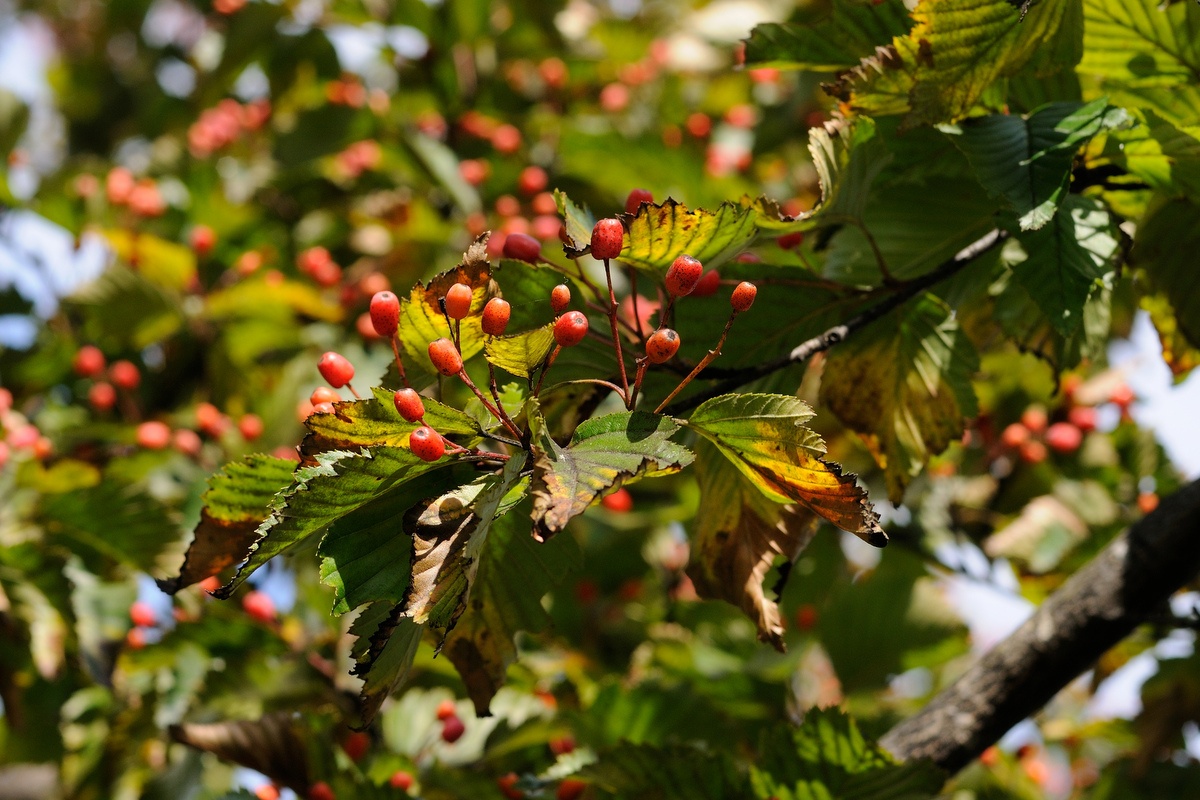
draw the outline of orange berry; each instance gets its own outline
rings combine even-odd
[[[566,347],[578,345],[586,336],[589,324],[585,315],[578,311],[570,311],[558,318],[554,326],[554,334],[556,342],[559,346]]]
[[[667,328],[659,328],[646,341],[646,356],[651,364],[660,364],[670,360],[678,352],[680,344],[680,338],[675,330]]]
[[[446,376],[455,375],[464,368],[461,356],[451,340],[446,338],[440,338],[429,344],[428,352],[431,362],[436,370],[441,374]]]
[[[447,292],[445,299],[445,308],[447,316],[456,320],[460,320],[469,315],[473,297],[473,292],[470,286],[462,283],[455,283]]]
[[[744,281],[737,285],[731,297],[731,304],[735,312],[740,313],[748,310],[753,304],[756,298],[757,288],[752,282]]]

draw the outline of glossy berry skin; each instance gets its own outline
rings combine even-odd
[[[448,743],[454,743],[462,736],[465,731],[465,726],[459,717],[454,716],[444,720],[441,736],[444,741]]]
[[[626,487],[621,487],[616,491],[601,498],[601,506],[610,511],[617,513],[627,513],[632,510],[634,505],[632,496]],[[551,740],[550,745],[553,751],[555,742]]]
[[[400,303],[398,297],[390,291],[381,291],[374,294],[370,302],[369,311],[372,325],[377,333],[381,336],[386,338],[394,336],[398,328],[400,309]]]
[[[318,369],[323,378],[335,389],[344,387],[353,379],[355,372],[353,365],[343,356],[333,351],[329,351],[323,354],[318,362]]]
[[[597,259],[613,259],[618,257],[622,249],[624,234],[624,228],[620,220],[613,218],[606,218],[598,221],[594,226],[591,237],[591,255]]]
[[[646,341],[646,356],[651,364],[661,364],[673,358],[678,351],[680,344],[680,338],[675,330],[667,328],[659,328]]]
[[[428,426],[424,426],[414,431],[410,436],[409,444],[412,452],[423,461],[434,462],[442,458],[445,452],[445,444],[440,435]]]
[[[703,266],[701,262],[691,256],[684,254],[676,258],[668,269],[665,280],[667,290],[672,296],[681,297],[692,293],[701,279],[703,271]]]
[[[446,338],[440,338],[429,344],[428,351],[431,363],[440,374],[447,376],[454,375],[462,370],[463,364],[461,356],[455,347],[452,341]]]
[[[73,368],[76,374],[82,377],[94,377],[102,373],[106,365],[106,360],[102,352],[96,347],[92,345],[84,345],[76,354],[73,361]]]
[[[314,389],[310,396],[310,401],[314,406],[321,403],[335,403],[341,401],[342,397],[337,393],[328,387],[321,387]]]
[[[629,214],[635,214],[643,203],[653,203],[653,197],[650,191],[642,188],[635,188],[629,194],[625,203],[625,212]]]
[[[506,301],[495,296],[486,304],[482,313],[481,324],[484,333],[491,336],[503,336],[511,315],[511,305]]]
[[[536,264],[541,258],[541,244],[536,238],[525,233],[515,232],[508,234],[504,241],[503,250],[504,257]]]
[[[731,297],[731,304],[735,312],[740,313],[748,310],[753,304],[755,300],[757,292],[757,287],[752,283],[743,280],[735,289]]]
[[[1081,430],[1068,422],[1059,422],[1050,426],[1045,433],[1045,443],[1052,449],[1060,453],[1071,453],[1078,449],[1082,443],[1083,435]]]
[[[468,316],[472,302],[473,294],[471,287],[461,283],[456,283],[447,292],[445,299],[445,307],[447,315],[453,319],[460,320]]]
[[[588,321],[585,315],[578,311],[571,311],[559,317],[554,326],[554,334],[557,345],[564,347],[570,347],[579,344],[584,338],[588,330]]]
[[[567,778],[560,783],[556,791],[555,800],[578,800],[583,794],[587,787],[587,784],[577,779]]]
[[[394,404],[398,412],[407,422],[417,422],[423,418],[425,411],[422,399],[416,391],[410,388],[405,388],[394,392]]]
[[[714,269],[704,273],[692,291],[690,296],[697,297],[707,297],[716,293],[719,288],[720,282],[720,275],[718,271]]]
[[[322,781],[312,785],[309,789],[306,795],[306,800],[336,800],[336,794],[328,783]]]
[[[551,293],[551,308],[555,314],[560,314],[569,306],[571,298],[571,293],[569,287],[565,284],[560,284],[555,286]]]

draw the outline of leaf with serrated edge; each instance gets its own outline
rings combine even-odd
[[[568,256],[573,258],[587,253],[590,248],[590,237],[597,218],[584,206],[580,206],[571,201],[564,191],[556,189],[554,195],[560,214],[564,220],[564,230],[568,240],[564,245],[564,250]]]
[[[842,421],[861,435],[885,473],[891,501],[899,504],[909,480],[921,471],[928,459],[942,451],[962,434],[964,418],[974,417],[977,410],[971,378],[978,366],[978,356],[948,306],[930,295],[890,315],[838,346],[827,358],[821,386],[821,400]]]
[[[619,261],[662,275],[678,255],[689,254],[709,267],[718,266],[752,243],[758,232],[759,211],[741,203],[726,201],[714,211],[702,209],[692,210],[670,198],[661,204],[644,203],[635,214],[620,214],[627,230]]]
[[[478,570],[464,614],[446,640],[443,651],[459,672],[479,716],[487,716],[491,699],[503,684],[508,666],[515,661],[517,654],[514,637],[518,631],[536,633],[548,628],[550,619],[541,602],[542,597],[581,564],[581,552],[572,536],[556,537],[549,542],[539,543],[531,538],[530,504],[526,501],[494,524],[480,558]]]
[[[489,338],[485,346],[486,358],[493,365],[513,375],[527,379],[533,370],[543,362],[555,345],[555,340],[552,322],[542,327],[515,335]]]
[[[745,50],[746,66],[769,66],[784,69],[798,69],[820,72],[834,72],[857,66],[862,58],[873,54],[876,48],[890,43],[894,37],[907,33],[912,21],[903,3],[867,4],[835,0],[830,17],[810,24],[760,24],[753,29]]]
[[[623,742],[599,752],[597,761],[581,769],[580,775],[618,797],[660,800],[722,800],[751,797],[746,777],[738,772],[727,752],[718,752],[681,744],[661,746]]]
[[[202,499],[201,517],[177,577],[157,582],[164,592],[173,594],[242,561],[257,538],[257,528],[271,511],[271,504],[276,494],[286,489],[292,482],[295,465],[293,461],[262,455],[251,455],[225,466],[209,480],[209,487]]]
[[[702,404],[685,424],[715,445],[757,489],[776,502],[801,504],[841,529],[854,533],[878,548],[887,544],[887,536],[880,527],[865,491],[858,486],[854,474],[843,475],[837,465],[820,459],[826,448],[820,436],[803,425],[814,413],[806,404],[793,396],[748,393],[718,396]]]
[[[695,456],[686,448],[669,440],[680,428],[671,418],[643,412],[619,413],[591,419],[580,425],[567,447],[560,447],[548,433],[535,401],[528,406],[531,436],[531,450],[534,459],[532,480],[534,535],[541,542],[563,530],[570,519],[583,513],[597,498],[639,478],[676,472],[691,462]]]
[[[812,511],[794,504],[783,505],[772,502],[746,480],[732,463],[703,439],[697,448],[696,472],[700,488],[701,504],[696,516],[696,533],[688,572],[700,597],[721,599],[739,607],[755,620],[759,638],[782,652],[784,628],[777,603],[765,595],[763,582],[777,558],[781,557],[790,564],[795,561],[814,533],[817,519]],[[782,592],[782,585],[772,588],[777,596]]]
[[[360,694],[360,723],[364,727],[370,724],[383,703],[407,678],[425,629],[404,616],[404,604],[391,605],[386,602],[376,602],[364,608],[350,628],[350,633],[357,637],[350,653],[356,662],[352,672],[364,681]]]

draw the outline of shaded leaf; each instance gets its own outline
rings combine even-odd
[[[802,24],[761,24],[755,27],[746,43],[745,58],[747,66],[767,66],[823,72],[833,72],[857,66],[862,58],[873,54],[876,47],[890,44],[893,38],[907,33],[913,23],[903,3],[868,4],[834,0],[831,17],[814,23]]]
[[[749,793],[745,777],[739,774],[728,755],[685,745],[655,746],[623,743],[601,752],[596,762],[583,768],[578,775],[608,791],[630,800],[722,800],[747,797]]]
[[[555,340],[552,322],[544,326],[522,333],[500,337],[489,337],[485,346],[487,360],[495,366],[513,375],[527,379],[531,372],[544,361],[555,345]]]
[[[888,315],[844,342],[828,354],[820,389],[821,401],[848,426],[861,434],[878,463],[885,471],[890,499],[899,504],[910,479],[919,473],[927,461],[961,436],[965,419],[978,413],[971,378],[978,366],[978,357],[970,341],[961,331],[951,309],[933,296],[926,296],[915,304]]]
[[[1192,344],[1184,335],[1179,324],[1179,320],[1166,297],[1160,294],[1143,296],[1140,302],[1141,308],[1148,312],[1158,334],[1162,348],[1162,356],[1176,381],[1181,380],[1200,364],[1200,348]]]
[[[410,671],[425,628],[405,617],[403,603],[392,605],[386,602],[375,602],[364,608],[350,628],[350,634],[357,637],[351,654],[355,661],[353,674],[363,679],[364,683],[360,691],[360,724],[364,727],[371,723],[384,701],[404,682]]]
[[[569,241],[563,245],[567,256],[574,258],[589,251],[591,234],[596,221],[595,217],[586,206],[581,206],[571,201],[565,192],[555,189],[554,195],[560,214],[564,221],[564,231]]]
[[[39,502],[38,517],[52,544],[65,546],[82,559],[89,570],[101,573],[105,562],[121,563],[148,572],[157,571],[157,559],[176,539],[179,521],[177,515],[148,493],[114,480],[106,480],[95,486],[58,494],[43,495]]]
[[[1200,281],[1196,280],[1195,255],[1200,247],[1200,227],[1195,223],[1200,217],[1200,205],[1183,200],[1174,200],[1163,204],[1151,213],[1137,229],[1132,259],[1146,272],[1153,287],[1167,298],[1174,310],[1174,317],[1179,332],[1192,347],[1200,347]]]
[[[842,217],[863,218],[870,195],[870,190],[877,176],[889,165],[892,155],[877,134],[875,124],[867,117],[851,120],[837,120],[810,129],[808,146],[821,188],[821,203],[819,207],[819,218],[835,223]]]
[[[286,279],[278,283],[268,283],[266,279],[251,279],[211,293],[205,297],[205,312],[207,317],[215,321],[225,321],[236,318],[246,318],[253,319],[286,314],[330,322],[340,322],[346,314],[341,306],[326,299],[316,286]]]
[[[271,512],[271,504],[276,494],[284,490],[291,484],[295,465],[293,461],[262,455],[252,455],[226,465],[208,480],[208,489],[202,498],[201,517],[177,577],[157,581],[160,588],[169,595],[214,575],[245,559],[257,537],[257,528]]]
[[[825,446],[819,435],[802,424],[813,417],[812,409],[797,398],[783,395],[747,393],[720,396],[701,404],[685,424],[715,445],[759,491],[777,503],[799,503],[840,528],[854,533],[875,546],[884,546],[887,540],[864,490],[858,487],[854,475],[843,475],[837,465],[823,461]]]
[[[118,265],[113,265],[96,280],[74,294],[72,300],[87,306],[88,316],[85,324],[89,338],[94,341],[113,339],[137,350],[169,337],[178,331],[184,323],[183,309],[173,291],[148,279],[142,274]]]
[[[308,734],[290,711],[272,713],[252,721],[229,721],[210,723],[186,723],[171,727],[170,734],[175,741],[196,749],[211,753],[222,759],[257,771],[279,784],[304,793],[310,784],[310,771],[306,741]]]
[[[679,431],[679,426],[669,418],[644,412],[618,413],[587,420],[577,428],[567,447],[560,447],[549,434],[535,404],[529,413],[532,455],[534,459],[532,480],[534,537],[542,542],[563,530],[570,519],[583,513],[596,499],[634,480],[678,471],[693,461],[693,453],[669,439]]]

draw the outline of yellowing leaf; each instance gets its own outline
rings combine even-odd
[[[148,234],[119,229],[111,229],[103,232],[119,259],[153,283],[177,290],[185,290],[196,276],[195,256],[190,248]]]
[[[887,540],[864,490],[858,487],[854,475],[843,475],[837,465],[823,461],[825,446],[820,437],[802,424],[813,416],[812,410],[798,398],[781,395],[747,393],[716,397],[698,407],[686,424],[717,447],[759,491],[777,503],[798,503],[842,529],[854,533],[875,546],[883,547]]]
[[[628,232],[619,258],[622,262],[663,274],[678,255],[687,254],[702,261],[706,266],[716,266],[739,252],[751,243],[757,235],[759,211],[741,203],[724,202],[714,211],[702,209],[691,210],[670,198],[661,204],[644,204],[635,215],[622,215]]]
[[[344,316],[343,308],[336,303],[326,300],[316,287],[295,281],[285,280],[278,284],[269,284],[264,280],[249,280],[209,294],[206,299],[206,314],[211,320],[222,321],[232,318],[258,318],[268,315],[271,308],[284,309],[297,315],[327,322],[340,322]]]
[[[821,384],[821,399],[837,417],[862,435],[881,466],[885,469],[890,499],[900,503],[909,480],[921,471],[926,461],[962,434],[964,418],[976,415],[976,403],[970,380],[977,366],[977,355],[947,305],[929,295],[915,305],[889,315],[836,347],[828,356]]]
[[[497,337],[489,337],[485,346],[487,360],[495,366],[519,377],[528,378],[531,372],[544,361],[555,345],[555,341],[552,322],[534,330],[509,336]]]

